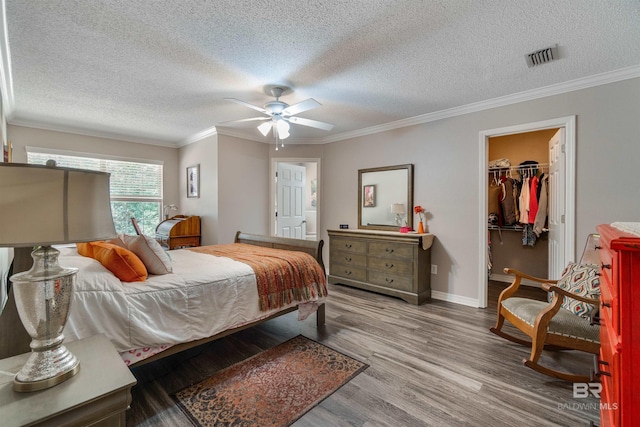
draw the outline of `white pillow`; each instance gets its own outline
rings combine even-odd
[[[171,273],[172,269],[171,261],[168,255],[161,246],[155,239],[142,235],[132,236],[120,235],[127,248],[139,257],[142,261],[150,274],[159,275]]]

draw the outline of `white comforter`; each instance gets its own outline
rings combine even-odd
[[[227,329],[243,325],[266,317],[283,309],[264,312],[259,310],[256,282],[254,272],[248,265],[226,258],[197,253],[186,250],[175,250],[170,252],[174,273],[165,275],[151,276],[144,282],[129,283],[122,282],[96,260],[79,255],[74,248],[61,248],[60,266],[79,268],[69,319],[63,332],[66,341],[71,341],[102,333],[107,335],[119,352],[140,348],[181,343],[211,336]]]

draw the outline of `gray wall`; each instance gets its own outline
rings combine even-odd
[[[269,234],[270,201],[268,180],[270,158],[321,158],[320,191],[320,238],[328,240],[327,231],[344,222],[357,229],[357,169],[411,163],[415,164],[414,203],[422,205],[428,212],[428,228],[436,237],[432,252],[432,263],[438,264],[438,274],[431,277],[434,296],[470,305],[477,305],[481,280],[478,269],[480,236],[485,230],[478,230],[478,208],[481,198],[477,181],[480,165],[486,162],[480,159],[479,132],[486,130],[575,115],[577,120],[576,171],[576,252],[580,253],[587,235],[599,224],[617,221],[640,221],[640,211],[637,184],[640,180],[640,170],[637,166],[640,155],[640,78],[623,81],[380,133],[322,145],[290,145],[275,153],[271,145],[221,135],[179,149],[174,149],[10,126],[9,137],[16,148],[15,161],[22,161],[20,146],[32,145],[144,158],[157,158],[165,161],[165,203],[176,203],[190,213],[203,216],[203,243],[230,243],[237,230],[263,234]],[[201,199],[186,199],[185,168],[192,163],[201,163]]]

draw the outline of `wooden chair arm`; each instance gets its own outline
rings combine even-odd
[[[507,274],[512,274],[518,277],[526,279],[540,283],[547,283],[556,284],[558,280],[553,280],[540,278],[536,277],[526,274],[514,269],[508,268],[504,268],[504,272]]]
[[[543,290],[549,292],[553,292],[564,296],[573,299],[598,306],[599,304],[599,299],[595,299],[589,298],[572,293],[549,283],[545,283],[541,286]]]
[[[540,283],[545,283],[549,282],[554,284],[558,281],[543,279],[528,275],[517,270],[509,268],[504,268],[504,272],[507,274],[511,274],[515,276],[513,282],[506,288],[502,291],[499,297],[498,302],[499,307],[501,302],[509,298],[515,294],[519,288],[523,278],[534,281]]]

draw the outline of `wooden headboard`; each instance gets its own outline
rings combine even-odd
[[[326,273],[322,257],[322,252],[324,241],[322,240],[315,241],[260,235],[244,233],[237,231],[235,238],[235,242],[280,249],[305,252],[310,254],[316,259]]]

